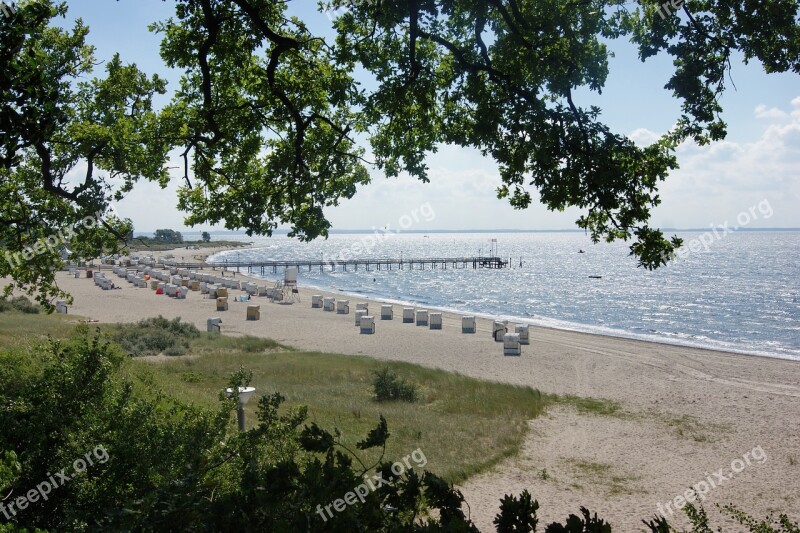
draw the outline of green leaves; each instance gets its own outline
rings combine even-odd
[[[554,210],[576,205],[589,211],[578,223],[598,239],[615,240],[648,234],[649,208],[658,204],[657,185],[677,164],[672,152],[678,140],[642,149],[599,122],[599,108],[584,109],[574,102],[571,91],[581,85],[600,92],[608,74],[608,52],[603,37],[633,34],[646,37],[636,18],[613,13],[619,2],[584,4],[450,1],[409,3],[357,2],[335,20],[336,38],[332,43],[311,35],[301,21],[284,16],[285,5],[258,0],[241,0],[225,3],[208,0],[182,0],[177,11],[178,18],[154,26],[165,38],[161,53],[167,63],[187,69],[169,114],[183,119],[173,121],[173,134],[181,139],[188,168],[191,157],[194,176],[180,192],[179,206],[188,212],[187,223],[224,223],[227,228],[268,235],[280,224],[291,224],[293,234],[305,239],[326,236],[330,226],[322,209],[354,194],[357,185],[369,181],[364,149],[357,146],[357,137],[368,136],[374,168],[392,177],[405,172],[427,182],[426,155],[443,143],[476,147],[497,161],[502,181],[497,196],[507,197],[514,208],[524,209],[534,200],[529,187],[538,189],[541,201]],[[355,81],[357,68],[373,78],[366,91]],[[651,239],[630,249],[641,258],[657,240]],[[684,91],[699,90],[696,83]]]
[[[0,493],[4,492],[21,470],[21,466],[17,460],[17,456],[15,452],[11,451],[3,451],[2,455],[0,455]]]
[[[356,443],[356,447],[361,450],[379,447],[385,447],[386,442],[390,435],[387,422],[383,415],[380,415],[380,421],[378,426],[370,431],[365,439]]]
[[[328,432],[320,428],[316,423],[312,423],[311,426],[306,426],[300,436],[300,442],[305,450],[320,453],[326,453],[333,449],[335,442],[333,436]]]
[[[500,502],[500,512],[495,517],[493,522],[496,527],[497,533],[511,533],[521,531],[535,531],[538,523],[536,513],[539,508],[538,501],[533,500],[529,492],[525,489],[518,498],[513,495],[505,495]]]
[[[62,255],[73,259],[98,257],[104,250],[112,253],[122,246],[131,228],[130,221],[104,215],[112,200],[120,200],[141,177],[164,183],[166,178],[165,161],[171,143],[161,136],[159,122],[152,105],[153,95],[165,93],[165,82],[157,77],[148,78],[133,65],[125,65],[117,55],[105,65],[106,77],[83,81],[94,69],[93,48],[85,43],[88,30],[78,19],[72,31],[49,26],[50,18],[66,14],[65,4],[56,6],[50,0],[39,0],[18,11],[12,24],[0,24],[0,67],[4,73],[0,88],[0,128],[3,132],[0,159],[0,255],[17,258],[0,262],[0,275],[10,275],[15,283],[13,287],[37,294],[39,302],[49,307],[51,299],[63,295],[54,282],[54,273],[61,265]]]
[[[640,148],[623,136],[614,133],[599,120],[599,108],[582,109],[573,97],[573,89],[582,86],[600,92],[608,74],[608,51],[602,37],[619,37],[635,30],[631,19],[613,14],[621,3],[503,2],[474,2],[459,0],[444,2],[415,2],[386,9],[383,3],[359,3],[337,20],[339,59],[361,63],[377,80],[377,87],[367,95],[363,110],[370,119],[370,140],[378,168],[392,176],[403,170],[426,181],[424,156],[441,142],[476,147],[496,160],[502,182],[497,191],[500,198],[507,198],[514,209],[526,209],[533,200],[532,189],[538,189],[540,201],[555,211],[575,205],[589,212],[577,222],[597,240],[629,239],[650,231],[646,224],[652,206],[658,205],[657,186],[677,164],[673,152],[676,141]],[[656,241],[652,239],[630,249],[635,254],[659,252],[650,248]]]
[[[720,98],[726,89],[725,78],[731,71],[731,56],[741,54],[746,62],[756,59],[761,62],[766,72],[800,72],[800,25],[797,18],[800,5],[796,0],[772,0],[757,3],[710,0],[687,0],[678,12],[659,13],[657,3],[639,2],[640,7],[625,16],[625,28],[630,32],[643,60],[662,52],[672,55],[676,70],[665,88],[672,90],[674,96],[682,101],[682,114],[673,134],[679,140],[690,138],[701,144],[724,139],[726,131]]]
[[[357,147],[353,137],[361,128],[357,115],[350,107],[359,92],[346,70],[331,60],[330,50],[321,39],[313,38],[301,22],[284,18],[285,5],[262,1],[214,2],[207,0],[180,1],[176,20],[154,26],[165,38],[161,54],[167,63],[186,67],[181,90],[169,111],[182,119],[174,122],[172,133],[183,147],[187,165],[186,186],[179,191],[179,206],[188,212],[187,224],[223,222],[228,229],[244,229],[250,234],[269,234],[281,223],[292,226],[291,234],[307,240],[327,234],[330,223],[324,218],[323,209],[355,194],[357,184],[367,183],[370,179],[362,163],[364,150]],[[193,178],[187,174],[191,165]]]

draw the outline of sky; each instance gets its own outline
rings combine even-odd
[[[731,76],[735,89],[730,88],[721,100],[729,135],[724,141],[701,147],[688,141],[679,147],[677,155],[680,166],[659,186],[662,203],[652,211],[651,225],[663,228],[706,228],[727,223],[749,229],[800,227],[800,77],[791,74],[767,75],[757,61],[746,65],[735,59]],[[423,209],[435,216],[415,217],[411,230],[447,230],[492,229],[543,230],[575,229],[580,209],[552,212],[537,202],[525,210],[515,210],[504,200],[497,199],[495,191],[501,182],[495,162],[474,150],[442,145],[428,160],[430,183],[422,183],[412,177],[387,178],[377,171],[371,172],[372,182],[359,188],[355,196],[325,211],[335,230],[369,229],[376,227],[398,227],[398,222]],[[615,55],[610,61],[610,74],[601,96],[582,89],[575,96],[577,106],[598,105],[603,111],[601,118],[614,130],[645,146],[670,129],[680,112],[680,103],[663,88],[672,72],[671,60],[666,55],[641,63],[630,43],[615,41],[609,46]],[[160,37],[147,29],[148,24],[174,16],[174,0],[68,0],[69,14],[62,24],[69,26],[78,16],[90,27],[89,43],[95,46],[98,61],[107,61],[116,52],[149,74],[157,73],[176,87],[180,73],[165,68],[158,54]],[[180,160],[170,162],[175,177],[167,189],[141,181],[125,199],[114,206],[119,214],[132,219],[137,233],[166,227],[183,231],[224,230],[223,226],[186,227],[176,205]],[[316,10],[316,1],[296,0],[289,5],[319,35],[330,31],[329,16]],[[737,220],[748,220],[746,224],[733,224]]]

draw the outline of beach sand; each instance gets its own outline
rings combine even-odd
[[[602,398],[620,402],[623,416],[600,416],[560,405],[532,422],[521,454],[460,486],[470,507],[471,517],[483,531],[495,531],[492,522],[502,496],[528,490],[540,504],[540,525],[578,513],[581,504],[613,524],[615,532],[644,531],[641,519],[650,518],[692,486],[704,481],[709,487],[705,502],[714,524],[723,525],[725,531],[744,531],[729,520],[719,520],[714,505],[732,503],[761,519],[772,511],[784,511],[794,520],[800,520],[800,363],[543,328],[531,328],[531,343],[520,357],[503,357],[502,344],[491,340],[491,321],[479,318],[477,334],[461,334],[461,316],[444,312],[442,331],[402,323],[402,307],[394,304],[394,321],[380,321],[380,302],[302,287],[302,271],[299,303],[279,304],[255,296],[250,303],[261,304],[261,321],[245,321],[246,305],[229,298],[229,311],[217,313],[214,301],[192,291],[184,301],[156,295],[151,289],[137,289],[109,271],[105,274],[123,289],[103,292],[87,278],[76,279],[60,272],[57,283],[75,298],[69,312],[106,323],[129,322],[152,316],[179,317],[205,331],[207,317],[221,316],[223,334],[265,336],[299,349],[368,356],[381,360],[400,360],[485,379],[534,387],[544,392]],[[311,308],[311,294],[350,299],[351,314],[344,316]],[[361,335],[354,325],[354,309],[357,302],[369,302],[371,314],[376,316],[376,335]],[[181,250],[171,252],[188,260],[197,251]],[[677,525],[687,524],[681,512],[670,518]]]

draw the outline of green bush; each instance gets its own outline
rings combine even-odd
[[[4,361],[18,361],[19,368],[0,383],[0,485],[6,486],[2,493],[23,494],[62,469],[72,478],[53,490],[50,498],[11,516],[11,523],[18,528],[58,531],[117,531],[130,530],[119,510],[142,507],[148,498],[160,501],[158,494],[168,491],[173,480],[181,480],[201,466],[204,454],[217,448],[227,425],[215,413],[197,409],[147,391],[134,392],[124,373],[125,359],[118,350],[98,337],[89,336],[87,326],[80,326],[78,337],[64,341],[50,341],[34,349],[27,358],[41,361],[34,369],[23,359],[0,354]],[[94,450],[93,462],[84,473],[76,473],[73,462]],[[108,461],[100,461],[99,446],[107,452]],[[14,452],[17,458],[12,463],[4,452]]]
[[[15,310],[28,314],[38,314],[42,307],[33,303],[27,298],[23,296],[17,296],[9,301],[7,298],[0,298],[0,312],[5,312]]]
[[[5,491],[20,494],[62,469],[70,476],[74,460],[102,445],[106,460],[96,462],[53,492],[50,498],[12,516],[7,525],[0,516],[0,531],[39,528],[49,531],[329,531],[440,531],[479,532],[462,511],[462,495],[435,475],[411,470],[401,478],[392,473],[391,464],[380,459],[370,466],[352,456],[337,437],[314,424],[306,425],[307,413],[304,408],[281,409],[283,398],[277,393],[263,396],[257,403],[257,427],[240,434],[229,422],[236,412],[237,400],[220,395],[220,407],[217,412],[185,405],[164,393],[130,383],[124,357],[99,337],[91,337],[84,325],[80,337],[66,341],[50,341],[34,354],[46,367],[41,372],[24,372],[12,382],[0,382],[0,449],[16,452],[15,461],[1,460]],[[362,485],[368,472],[386,481],[365,494],[360,503],[326,515],[323,508]],[[358,450],[384,450],[390,432],[383,416],[379,425],[355,445]],[[228,383],[233,388],[247,385],[251,376],[240,370]]]
[[[200,332],[193,324],[182,322],[180,317],[170,320],[160,316],[141,320],[136,324],[141,327],[151,327],[164,330],[176,335],[188,338],[195,338],[200,336]]]
[[[418,396],[416,385],[409,383],[387,367],[384,367],[374,373],[373,386],[375,395],[375,399],[379,402],[390,401],[404,401],[412,403],[416,401]]]
[[[12,299],[11,303],[17,310],[27,314],[38,314],[42,308],[38,305],[33,303],[27,298],[23,296],[19,296]]]
[[[190,346],[190,340],[200,336],[199,330],[192,324],[180,322],[180,316],[172,320],[161,317],[145,319],[135,324],[118,325],[113,338],[130,356],[154,355],[163,354],[172,356],[185,354]]]

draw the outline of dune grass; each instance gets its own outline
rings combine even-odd
[[[385,458],[393,462],[419,448],[428,460],[427,468],[453,482],[459,482],[517,453],[527,431],[527,421],[539,415],[545,406],[541,394],[534,389],[480,381],[460,375],[403,363],[385,363],[362,357],[282,350],[265,341],[263,351],[246,353],[237,346],[239,342],[252,349],[262,339],[210,339],[206,337],[193,344],[201,356],[132,360],[140,377],[182,399],[210,407],[214,406],[230,374],[243,367],[253,371],[253,384],[259,393],[279,392],[286,397],[286,406],[308,406],[309,420],[330,431],[338,429],[345,445],[352,449],[377,423],[381,414],[387,419],[391,435]],[[387,367],[418,387],[419,398],[415,403],[375,401],[372,386],[374,371]],[[247,405],[248,427],[254,423],[255,401]],[[375,454],[366,454],[365,459],[378,459]]]
[[[20,312],[15,309],[0,313],[0,350],[9,350],[28,347],[45,340],[50,336],[59,339],[68,337],[74,330],[78,318],[72,315],[56,314],[47,315],[43,311],[38,314],[29,314]]]
[[[625,412],[622,408],[621,404],[612,400],[583,397],[572,395],[563,395],[547,394],[546,398],[548,402],[557,403],[574,408],[578,413],[582,414],[620,418],[625,418],[631,415]]]

